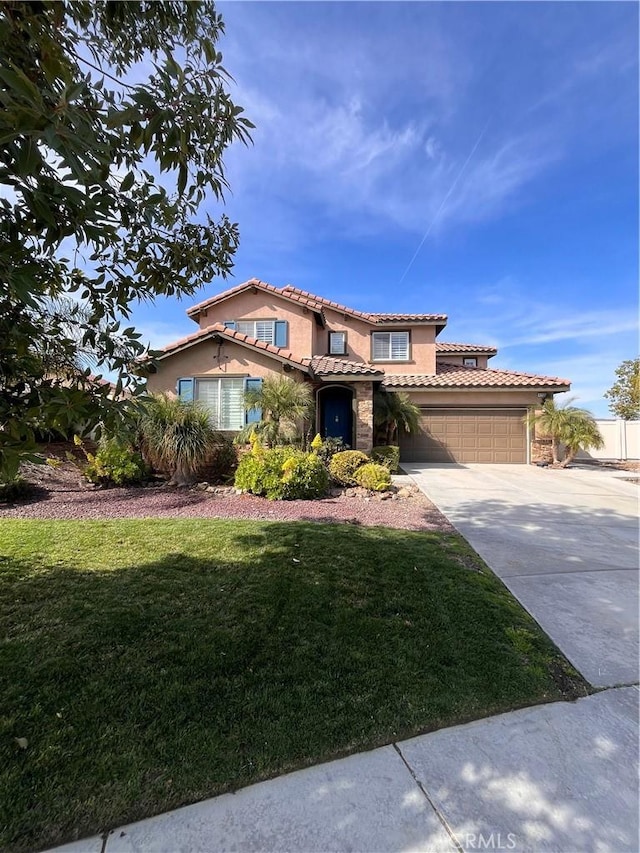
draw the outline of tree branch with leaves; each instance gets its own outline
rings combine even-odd
[[[217,220],[201,209],[205,200],[223,204],[227,184],[222,156],[233,142],[249,143],[252,125],[228,93],[230,79],[216,45],[224,31],[223,21],[211,2],[114,2],[110,0],[30,3],[7,1],[0,6],[0,280],[0,476],[10,476],[24,456],[35,452],[37,427],[61,429],[77,420],[116,422],[122,415],[122,403],[110,399],[105,389],[89,381],[89,371],[78,370],[75,381],[64,386],[48,370],[42,351],[50,348],[72,364],[81,348],[90,348],[101,370],[115,373],[117,390],[129,385],[138,390],[130,365],[146,351],[133,327],[124,327],[134,304],[165,296],[189,294],[215,277],[229,275],[239,238],[237,226],[222,213]],[[83,309],[63,324],[46,319],[45,305],[71,296]]]

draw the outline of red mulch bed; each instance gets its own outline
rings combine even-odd
[[[24,465],[23,476],[34,488],[29,496],[0,505],[0,518],[55,519],[174,518],[224,518],[313,521],[371,526],[384,526],[404,529],[452,532],[452,526],[430,501],[413,485],[402,486],[386,497],[358,489],[337,491],[327,498],[313,501],[273,501],[247,494],[237,494],[231,488],[215,487],[215,491],[170,488],[162,482],[136,487],[100,489],[91,486],[83,480],[77,467],[65,461],[58,468],[45,465]],[[64,447],[52,447],[47,451],[59,459],[64,459]]]

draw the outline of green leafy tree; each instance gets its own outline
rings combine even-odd
[[[376,444],[397,445],[399,431],[410,433],[417,431],[419,427],[420,410],[410,399],[406,394],[402,393],[383,391],[378,391],[374,396],[374,426],[376,434]]]
[[[212,2],[114,2],[110,0],[19,2],[8,0],[0,5],[0,429],[0,478],[14,475],[21,459],[35,452],[38,428],[65,430],[75,422],[101,422],[116,428],[123,404],[109,399],[108,388],[92,381],[88,370],[77,364],[80,351],[89,348],[101,370],[117,374],[116,389],[139,382],[128,373],[131,362],[145,351],[139,336],[127,322],[134,302],[190,293],[216,276],[227,276],[238,241],[238,228],[225,216],[215,219],[200,210],[205,199],[222,204],[226,187],[223,153],[236,140],[248,143],[251,124],[232,100],[217,43],[225,27]],[[76,313],[52,316],[46,305],[70,297],[81,306]],[[73,365],[64,382],[50,365]]]
[[[623,361],[615,371],[616,380],[610,389],[604,393],[604,397],[609,400],[609,409],[616,417],[627,420],[640,420],[640,357]]]
[[[541,409],[528,415],[527,419],[530,425],[538,427],[541,433],[551,436],[553,463],[565,467],[571,463],[580,449],[600,448],[604,446],[604,441],[592,414],[587,410],[573,406],[571,399],[562,405],[556,405],[554,399],[550,398],[545,401]],[[565,449],[564,458],[560,459],[563,444]]]
[[[301,434],[300,423],[311,418],[314,409],[313,394],[309,384],[296,381],[286,376],[273,375],[264,379],[260,388],[246,390],[245,405],[248,410],[261,409],[262,419],[254,424],[249,424],[239,435],[239,441],[247,440],[254,431],[266,445],[271,446],[281,443],[291,443],[299,439]]]

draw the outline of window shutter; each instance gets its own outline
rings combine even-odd
[[[177,394],[180,399],[185,402],[192,402],[194,398],[194,378],[179,378],[177,384]]]
[[[288,329],[288,322],[283,320],[277,320],[275,323],[275,338],[274,342],[277,347],[287,347]]]
[[[224,327],[229,329],[234,330],[236,329],[236,325],[235,321],[225,321],[224,323]]]
[[[262,410],[259,408],[254,408],[245,411],[245,423],[247,424],[259,422],[262,418]],[[259,378],[248,378],[244,380],[245,384],[245,392],[249,390],[258,390],[261,388],[263,379]]]

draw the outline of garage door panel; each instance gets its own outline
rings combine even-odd
[[[423,408],[420,418],[420,431],[412,435],[403,435],[400,441],[401,459],[408,462],[526,463],[526,428],[524,424],[525,409],[433,409]]]

